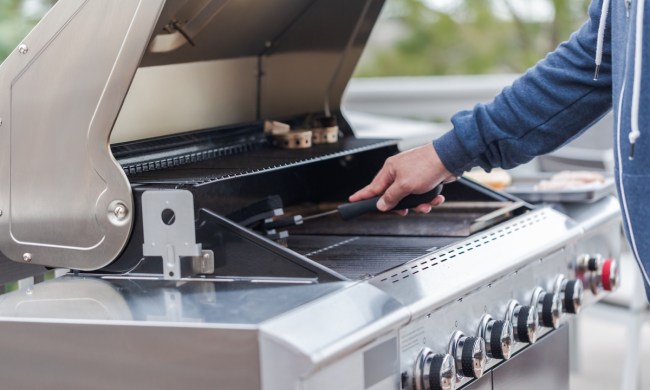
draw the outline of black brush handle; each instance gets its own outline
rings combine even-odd
[[[378,211],[376,205],[381,196],[371,198],[356,202],[342,204],[337,208],[340,215],[343,220],[349,220],[371,212]],[[422,204],[430,203],[433,199],[441,193],[443,185],[440,184],[433,189],[423,194],[416,194],[410,195],[402,199],[392,210],[398,210],[414,208]]]

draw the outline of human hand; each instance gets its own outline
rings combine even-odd
[[[395,207],[399,201],[408,195],[425,193],[442,182],[448,181],[454,177],[444,166],[438,156],[432,144],[428,144],[398,154],[387,159],[381,169],[370,184],[349,197],[350,203],[382,195],[377,204],[377,208],[382,211],[388,211]],[[431,211],[432,207],[442,204],[445,199],[440,194],[429,203],[420,205],[413,210],[426,214]],[[405,215],[408,211],[403,209],[400,214]]]

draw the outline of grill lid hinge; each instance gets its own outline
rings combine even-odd
[[[144,256],[157,256],[162,257],[163,265],[163,278],[167,280],[177,280],[189,274],[208,274],[214,272],[214,255],[212,251],[202,250],[202,244],[196,242],[196,236],[194,222],[194,202],[192,193],[185,190],[163,190],[159,191],[146,191],[142,196],[142,207],[144,238],[143,249]],[[182,258],[190,258],[191,262],[183,270]]]

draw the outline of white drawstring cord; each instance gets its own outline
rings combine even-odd
[[[602,8],[597,37],[597,44],[595,60],[596,69],[595,70],[594,80],[598,80],[600,66],[602,62],[602,59],[605,33],[609,8],[610,0],[603,0]]]
[[[631,113],[631,130],[629,134],[630,150],[629,160],[633,160],[634,156],[635,144],[637,140],[641,135],[639,124],[639,110],[641,86],[642,69],[643,27],[644,11],[644,0],[638,0],[637,3],[635,50],[635,55],[634,74],[632,100]]]

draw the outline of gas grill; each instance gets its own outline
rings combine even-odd
[[[386,159],[398,151],[395,140],[357,138],[339,107],[342,95],[384,1],[378,0],[280,0],[264,3],[247,0],[113,0],[61,0],[0,67],[0,281],[7,292],[0,296],[0,383],[9,388],[177,389],[183,387],[229,389],[509,389],[524,382],[529,389],[568,388],[569,319],[618,285],[619,222],[617,201],[608,195],[589,204],[564,205],[561,212],[549,206],[535,206],[465,179],[443,186],[447,202],[426,215],[371,212],[345,222],[337,215],[308,219],[335,208],[371,179]],[[284,122],[303,135],[317,126],[340,129],[319,138],[299,138],[296,145],[276,141],[268,131],[267,120]]]

